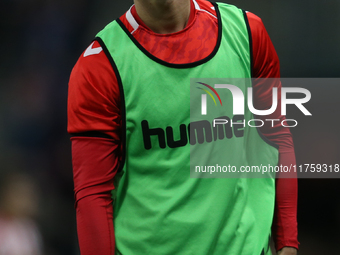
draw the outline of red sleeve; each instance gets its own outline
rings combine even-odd
[[[281,84],[280,80],[275,78],[280,78],[280,69],[278,56],[260,18],[253,14],[248,12],[247,15],[252,36],[253,50],[253,77],[256,77],[254,83],[254,107],[257,109],[269,109],[272,104],[272,88],[277,86],[279,99],[277,110],[269,116],[257,116],[258,118],[267,119],[276,119],[281,121],[275,121],[273,127],[271,122],[264,122],[268,125],[263,126],[260,130],[265,137],[279,146],[279,165],[287,166],[296,165],[294,148],[292,136],[289,128],[284,127],[279,123],[286,118],[281,115],[281,111],[280,94]],[[274,218],[273,223],[273,234],[276,250],[280,250],[284,247],[293,247],[298,249],[297,228],[297,178],[296,173],[285,176],[280,173],[276,180],[276,201]],[[275,79],[262,79],[264,78],[273,78]]]
[[[120,100],[118,82],[112,67],[104,52],[98,42],[94,41],[85,51],[80,57],[73,69],[70,77],[68,95],[68,131],[70,134],[77,133],[92,132],[94,131],[103,133],[113,138],[114,140],[119,141],[120,121],[121,123],[120,112]]]
[[[120,110],[119,91],[116,77],[109,61],[98,43],[94,42],[80,57],[71,74],[69,85],[68,110],[68,131],[72,136],[72,154],[75,200],[78,238],[81,254],[86,255],[98,254],[105,255],[113,255],[115,249],[113,221],[113,210],[111,192],[114,188],[113,181],[117,169],[119,152]]]
[[[113,221],[113,210],[111,192],[114,188],[113,183],[113,178],[116,172],[117,160],[116,151],[119,146],[110,139],[82,137],[75,137],[71,139],[72,141],[72,159],[73,165],[76,207],[77,229],[80,251],[82,255],[90,255],[94,254],[109,255],[114,255],[115,245]]]

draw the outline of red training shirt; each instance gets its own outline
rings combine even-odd
[[[78,239],[82,255],[92,254],[113,255],[115,246],[114,239],[113,214],[111,192],[114,188],[113,181],[119,163],[121,122],[120,107],[120,94],[116,76],[108,59],[98,42],[94,41],[80,57],[72,71],[69,83],[68,114],[68,132],[73,135],[72,139],[72,150],[77,220]],[[196,62],[208,56],[213,50],[217,41],[218,29],[218,24],[214,7],[210,2],[202,0],[191,1],[191,12],[186,28],[178,32],[170,34],[157,34],[150,30],[139,17],[134,6],[119,18],[127,29],[142,46],[153,55],[162,60],[171,63],[179,64]],[[275,214],[273,224],[273,232],[276,250],[279,250],[286,246],[298,248],[297,233],[297,178],[278,178],[276,182],[276,199]],[[247,12],[247,16],[251,32],[253,60],[252,67],[253,78],[280,78],[280,74],[278,57],[260,18],[251,13]],[[282,127],[278,121],[274,127],[265,126],[260,129],[264,136],[279,146],[279,164],[286,165],[295,164],[294,148],[291,134],[288,128]],[[281,87],[280,83],[276,80],[269,84],[257,79],[254,85],[254,105],[256,109],[267,109],[271,107],[272,87]],[[280,106],[276,111],[266,118],[284,120],[280,113]]]

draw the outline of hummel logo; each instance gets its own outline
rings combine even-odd
[[[102,51],[102,47],[94,48],[92,48],[92,47],[94,43],[94,42],[85,50],[87,51],[85,51],[83,56],[86,57],[91,55],[98,54]]]

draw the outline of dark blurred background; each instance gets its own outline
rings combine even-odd
[[[0,180],[29,180],[22,192],[31,194],[32,202],[28,208],[36,207],[31,214],[20,216],[32,219],[43,244],[43,255],[65,255],[78,254],[74,206],[70,143],[66,130],[67,120],[66,116],[68,79],[73,66],[82,52],[86,49],[97,32],[109,22],[123,14],[131,5],[133,1],[85,0],[0,0],[0,7],[0,134]],[[223,2],[232,3],[261,17],[271,37],[280,59],[282,77],[339,77],[340,41],[340,1],[336,0],[312,1],[303,0],[297,1],[235,0]],[[338,247],[340,220],[340,184],[340,179],[299,179],[299,237],[301,243],[300,254],[339,254]],[[312,99],[307,108],[313,113],[313,117],[304,117],[295,108],[288,112],[288,118],[299,119],[299,125],[292,129],[295,145],[298,164],[311,163],[339,164],[340,138],[338,127],[340,122],[338,118],[340,87],[321,84],[312,88]],[[7,177],[12,173],[20,174],[20,178]]]

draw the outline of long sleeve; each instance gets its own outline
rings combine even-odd
[[[96,254],[110,255],[114,254],[115,244],[113,222],[113,210],[111,192],[114,188],[113,183],[113,179],[116,172],[117,161],[116,152],[118,145],[110,139],[101,138],[79,137],[72,137],[72,149],[74,176],[78,239],[80,246],[81,255]]]
[[[73,171],[78,238],[80,249],[82,255],[98,254],[105,255],[113,255],[115,248],[113,217],[113,209],[111,192],[114,188],[114,178],[119,163],[120,147],[120,109],[119,94],[116,77],[108,60],[98,43],[94,42],[80,57],[72,72],[69,83],[68,114],[68,131],[71,135]]]
[[[252,35],[253,51],[254,102],[255,109],[270,109],[272,102],[272,88],[278,88],[278,98],[279,98],[277,110],[269,116],[257,116],[257,118],[266,119],[276,119],[273,126],[271,122],[267,122],[260,130],[265,137],[279,146],[279,165],[288,166],[296,164],[293,140],[289,128],[281,126],[281,121],[285,119],[285,116],[281,115],[280,100],[281,96],[280,91],[281,87],[280,76],[280,69],[279,60],[271,41],[260,18],[251,13],[247,13]],[[276,183],[276,192],[275,211],[273,223],[273,234],[276,250],[280,250],[284,247],[291,247],[298,248],[297,229],[297,178],[296,173],[288,174],[281,173],[277,176]]]

